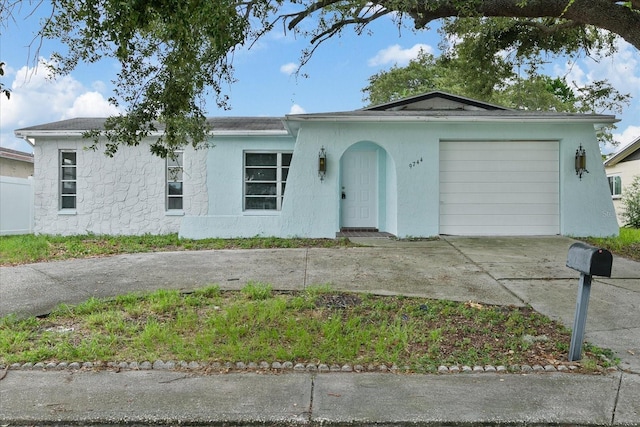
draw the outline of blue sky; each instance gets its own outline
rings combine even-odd
[[[399,31],[390,18],[383,18],[370,27],[374,34],[356,35],[351,31],[322,45],[301,71],[309,77],[295,76],[301,51],[308,46],[308,41],[277,29],[266,36],[250,49],[241,49],[233,55],[237,82],[227,88],[232,109],[228,111],[218,110],[212,96],[207,112],[209,116],[281,116],[291,113],[309,113],[353,110],[364,106],[362,89],[367,85],[369,76],[397,64],[401,66],[417,56],[420,49],[436,54],[439,37],[435,30],[415,32],[408,28]],[[32,151],[27,143],[12,136],[15,129],[74,117],[101,117],[117,112],[107,102],[118,67],[116,62],[108,60],[95,64],[80,66],[70,75],[51,80],[42,66],[34,70],[33,57],[38,41],[30,48],[39,21],[33,16],[25,20],[28,11],[24,10],[9,27],[1,29],[0,60],[6,63],[3,83],[12,89],[11,100],[0,99],[0,145],[23,151]],[[613,135],[622,146],[640,136],[640,52],[624,41],[620,41],[618,54],[598,61],[588,58],[569,65],[563,59],[547,64],[547,73],[554,75],[568,75],[569,80],[580,86],[596,80],[608,79],[619,91],[633,95],[632,104],[618,117],[622,120]],[[57,41],[45,40],[39,51],[40,60],[49,61],[52,52],[62,49]],[[604,147],[606,153],[616,148]],[[39,10],[35,13],[44,14],[47,10]]]

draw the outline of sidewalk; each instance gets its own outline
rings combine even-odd
[[[594,278],[588,314],[586,341],[615,350],[624,371],[598,376],[550,373],[522,375],[489,373],[475,374],[409,375],[362,373],[292,373],[269,375],[243,373],[203,376],[181,372],[157,371],[90,372],[10,370],[0,384],[0,425],[53,423],[72,424],[108,424],[116,421],[134,423],[244,425],[251,423],[421,425],[457,424],[474,425],[519,424],[590,425],[640,425],[640,263],[615,257],[612,278]],[[217,283],[222,289],[239,289],[251,280],[271,283],[276,289],[300,289],[315,284],[331,284],[335,289],[384,294],[399,294],[507,305],[532,305],[536,310],[572,327],[579,274],[565,267],[567,251],[573,240],[561,237],[501,238],[447,237],[437,241],[404,242],[385,239],[357,240],[372,247],[317,249],[243,250],[136,254],[94,259],[43,263],[0,269],[0,314],[42,315],[60,302],[77,303],[92,296],[106,297],[128,292],[168,288],[186,290]]]
[[[329,373],[325,374],[295,373],[277,375],[243,374],[227,374],[204,376],[166,371],[87,372],[83,373],[59,372],[11,371],[0,383],[0,425],[108,425],[112,424],[151,425],[366,425],[428,426],[455,425],[474,426],[507,425],[640,426],[640,378],[636,375],[620,373],[598,376],[547,373],[527,375],[471,374],[415,375]]]

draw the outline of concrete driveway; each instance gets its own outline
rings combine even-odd
[[[251,280],[271,283],[274,288],[287,290],[300,289],[316,284],[331,284],[335,289],[382,294],[394,294],[518,306],[528,304],[538,311],[571,327],[574,315],[579,274],[565,266],[568,249],[574,240],[562,237],[444,237],[434,241],[400,241],[383,238],[355,238],[351,240],[368,246],[347,248],[315,248],[248,250],[228,250],[131,254],[110,257],[42,263],[0,268],[0,314],[37,315],[46,314],[59,303],[78,303],[90,297],[108,297],[130,292],[167,288],[187,291],[211,284],[217,284],[223,289],[239,289]],[[623,368],[640,373],[640,263],[614,256],[612,278],[594,278],[587,320],[586,339],[594,344],[614,350],[621,359]]]

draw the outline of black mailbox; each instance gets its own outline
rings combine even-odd
[[[612,265],[613,258],[611,252],[605,249],[597,248],[581,242],[578,242],[571,245],[568,252],[568,256],[566,266],[582,273],[586,275],[597,276],[611,277]]]

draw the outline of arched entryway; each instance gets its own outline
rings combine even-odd
[[[365,230],[394,232],[396,220],[395,173],[395,167],[391,158],[384,148],[372,142],[363,141],[353,145],[342,154],[340,165],[340,226],[342,230]]]

